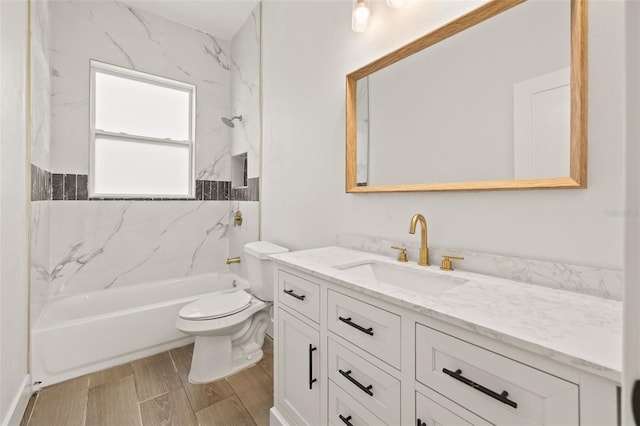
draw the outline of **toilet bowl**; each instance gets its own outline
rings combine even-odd
[[[271,321],[269,310],[273,296],[273,267],[268,255],[287,252],[286,248],[262,241],[244,245],[244,260],[247,264],[251,294],[244,290],[233,290],[225,293],[205,296],[196,301],[185,306],[179,312],[176,327],[184,333],[196,336],[189,379],[190,383],[206,383],[220,379],[257,363],[263,356],[262,347],[267,329]]]

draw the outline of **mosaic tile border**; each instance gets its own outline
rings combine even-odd
[[[249,178],[247,187],[231,188],[231,181],[196,180],[196,198],[168,198],[164,197],[110,198],[93,197],[89,198],[88,193],[88,175],[82,174],[68,174],[52,173],[31,163],[31,201],[42,201],[48,200],[59,201],[74,201],[78,200],[99,201],[109,200],[158,201],[259,201],[259,178]]]

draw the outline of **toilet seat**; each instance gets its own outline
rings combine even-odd
[[[186,320],[198,321],[201,320],[209,320],[228,316],[242,311],[251,306],[251,295],[244,291],[240,290],[222,294],[215,294],[208,296],[202,298],[183,307],[179,312],[179,317]]]

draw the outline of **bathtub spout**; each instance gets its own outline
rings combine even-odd
[[[232,258],[227,258],[226,263],[228,265],[234,263],[239,263],[241,262],[241,258],[239,257],[234,257]]]

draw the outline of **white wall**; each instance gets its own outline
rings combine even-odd
[[[640,312],[638,308],[640,301],[640,265],[638,261],[640,254],[640,170],[638,166],[640,162],[640,122],[638,118],[640,114],[640,58],[638,54],[640,47],[640,29],[637,24],[640,20],[640,2],[632,1],[626,3],[626,28],[627,32],[626,49],[628,55],[626,80],[627,84],[626,121],[626,199],[625,222],[625,280],[623,329],[624,333],[622,406],[622,425],[634,424],[632,413],[631,398],[634,382],[640,379]]]
[[[367,33],[355,34],[350,29],[351,1],[335,1],[267,1],[263,7],[263,178],[262,237],[293,249],[300,249],[335,244],[336,234],[344,232],[411,241],[418,237],[408,235],[409,220],[416,211],[425,214],[429,225],[429,244],[510,255],[622,269],[623,149],[624,52],[623,33],[624,24],[623,1],[590,1],[589,32],[589,148],[588,190],[492,191],[488,192],[376,194],[345,194],[345,75],[455,17],[479,2],[411,1],[399,10],[388,9],[382,1],[372,3],[372,21]]]
[[[27,196],[27,136],[26,131],[27,119],[26,90],[27,28],[27,1],[0,1],[0,235],[0,423],[7,424],[13,412],[24,409],[20,399],[27,375],[28,304],[27,297],[28,292],[27,259],[28,242],[27,229],[28,225]]]

